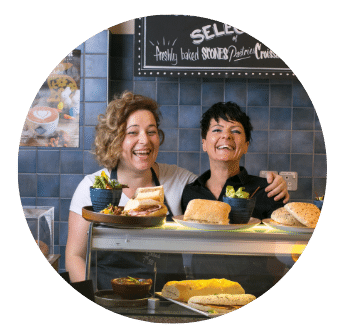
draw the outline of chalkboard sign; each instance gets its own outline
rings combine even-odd
[[[177,77],[182,76],[201,77],[274,78],[287,78],[295,76],[285,63],[269,48],[246,33],[230,25],[204,18],[191,16],[165,15],[158,15],[140,18],[135,20],[134,64],[134,75],[138,77],[157,76]]]

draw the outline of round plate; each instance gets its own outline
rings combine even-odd
[[[94,212],[92,206],[87,206],[82,208],[82,217],[87,220],[93,222],[105,224],[117,228],[139,228],[154,227],[162,225],[164,223],[166,216],[160,217],[138,217],[124,216],[105,214],[97,212]]]
[[[305,233],[313,233],[314,229],[312,228],[304,227],[288,226],[279,224],[270,219],[266,219],[262,220],[263,223],[273,228],[281,230],[288,232]]]
[[[187,227],[192,228],[204,230],[233,230],[244,229],[252,227],[257,225],[261,222],[259,219],[255,218],[250,218],[249,222],[246,224],[230,224],[226,225],[210,224],[204,224],[193,221],[184,221],[183,219],[184,215],[174,216],[173,218],[175,221]]]
[[[100,290],[96,292],[95,291],[94,297],[97,304],[107,307],[143,307],[147,306],[148,302],[149,294],[147,297],[140,299],[126,300],[117,295],[111,290]]]

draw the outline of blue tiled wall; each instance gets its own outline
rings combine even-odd
[[[326,158],[324,141],[319,121],[310,99],[298,79],[278,80],[182,78],[138,78],[133,76],[133,35],[112,35],[106,30],[89,39],[78,47],[82,52],[81,67],[81,94],[80,143],[78,148],[63,148],[21,147],[19,151],[19,189],[23,205],[46,205],[55,207],[55,253],[61,254],[60,271],[64,270],[65,264],[64,258],[68,227],[68,209],[73,192],[83,176],[100,169],[90,152],[94,136],[94,128],[99,114],[104,112],[107,104],[107,99],[111,99],[114,93],[119,93],[127,89],[156,99],[161,106],[162,124],[166,139],[160,150],[157,161],[179,165],[199,174],[210,168],[207,155],[202,151],[199,124],[202,113],[211,105],[219,101],[233,101],[238,103],[251,118],[254,129],[249,150],[242,163],[250,173],[258,175],[260,170],[297,171],[299,178],[297,192],[291,192],[291,200],[311,201],[316,193],[324,194],[326,179]]]

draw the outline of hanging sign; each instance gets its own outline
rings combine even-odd
[[[135,20],[134,65],[134,76],[139,77],[146,77],[150,76],[159,77],[176,77],[181,76],[208,77],[279,78],[288,78],[294,74],[288,67],[274,52],[261,42],[244,32],[230,25],[200,17],[168,15],[159,15],[140,18]]]

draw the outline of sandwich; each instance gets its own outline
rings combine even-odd
[[[189,202],[185,211],[183,220],[188,221],[195,221],[199,223],[208,224],[229,225],[229,215],[231,208],[229,204],[223,202],[211,200],[198,199],[194,199]]]
[[[177,301],[188,302],[189,299],[194,296],[202,296],[214,294],[245,294],[245,291],[239,283],[225,279],[208,279],[206,280],[194,280],[174,281],[170,281],[165,284],[162,290],[161,294],[163,297],[172,299]]]
[[[159,202],[164,203],[164,189],[162,185],[161,186],[151,187],[138,188],[135,193],[133,197],[133,198],[138,200],[145,199],[151,199]]]
[[[159,186],[155,187],[138,188],[135,193],[132,199],[128,201],[124,208],[124,213],[130,216],[152,216],[159,217],[166,216],[168,211],[167,207],[164,204],[164,191],[163,186]]]
[[[253,295],[249,294],[214,294],[216,295],[197,296],[191,297],[188,301],[188,305],[193,308],[211,313],[222,313],[222,314],[231,312],[251,302],[257,298]]]
[[[166,206],[162,203],[154,200],[152,199],[130,199],[124,208],[124,213],[128,214],[130,216],[140,216],[159,217],[166,216],[168,211]]]

